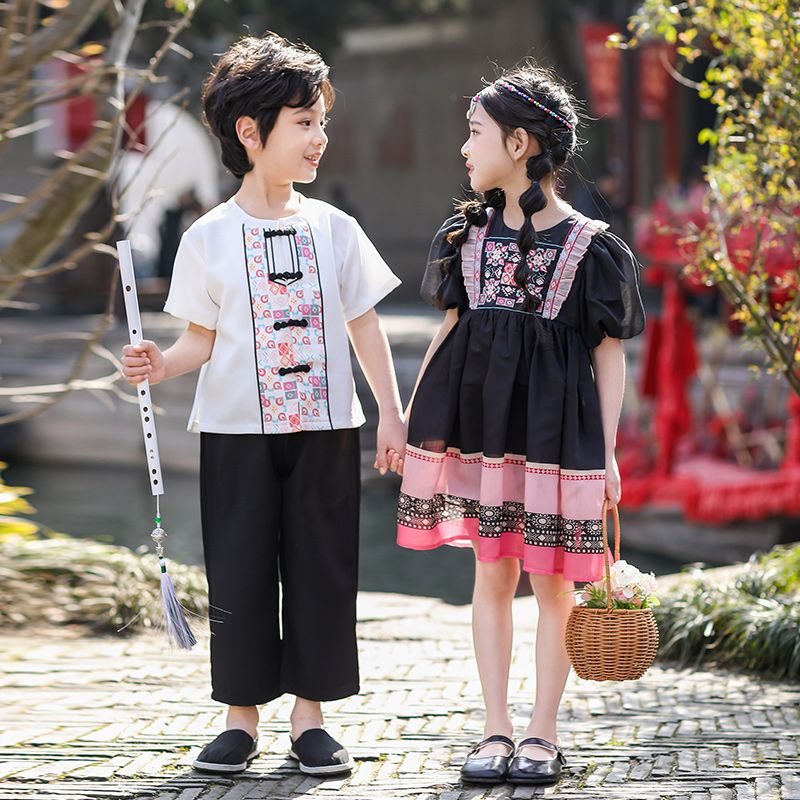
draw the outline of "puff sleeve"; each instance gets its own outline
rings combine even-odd
[[[462,275],[460,257],[456,249],[447,239],[448,233],[463,228],[465,221],[463,215],[459,214],[446,219],[433,238],[420,290],[421,297],[426,302],[441,310],[457,308],[460,315],[469,307],[469,303]],[[443,265],[442,260],[454,257],[452,260]]]
[[[644,327],[645,317],[639,289],[639,266],[634,255],[625,243],[613,234],[605,232],[596,236],[587,252],[582,269],[582,298],[579,325],[584,341],[589,348],[597,347],[605,336],[621,339],[631,338],[641,333]]]

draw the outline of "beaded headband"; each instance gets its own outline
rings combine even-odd
[[[485,87],[482,91],[475,95],[472,99],[468,116],[472,115],[481,93],[492,86],[499,86],[516,95],[540,109],[561,123],[571,131],[575,129],[575,125],[564,117],[557,113],[511,83],[503,79],[499,79],[489,86]]]

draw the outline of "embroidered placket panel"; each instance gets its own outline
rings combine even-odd
[[[484,262],[477,308],[499,308],[527,313],[536,313],[540,311],[554,266],[563,249],[561,245],[537,243],[527,256],[527,261],[530,272],[528,290],[537,301],[536,308],[530,312],[524,312],[525,294],[517,285],[514,279],[514,273],[521,260],[521,254],[515,239],[488,236],[484,242]]]
[[[283,236],[259,227],[243,226],[252,312],[259,395],[264,432],[292,432],[330,425],[322,292],[316,252],[309,224],[298,220]]]

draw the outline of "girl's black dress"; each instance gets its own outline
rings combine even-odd
[[[460,318],[429,363],[416,392],[409,424],[409,437],[398,514],[398,543],[413,549],[430,549],[443,544],[474,545],[479,560],[492,561],[505,557],[521,558],[525,571],[546,574],[560,573],[572,580],[596,580],[603,572],[600,513],[605,493],[605,453],[599,401],[592,366],[592,351],[606,335],[624,340],[643,331],[644,315],[638,287],[638,265],[629,248],[600,222],[575,213],[552,228],[537,232],[538,242],[527,256],[531,274],[529,289],[537,303],[528,305],[512,277],[521,255],[516,243],[517,233],[506,226],[501,212],[490,211],[487,226],[471,228],[469,237],[457,253],[446,234],[464,227],[463,216],[448,219],[435,236],[423,283],[422,296],[441,309],[458,308]],[[456,255],[442,275],[442,259]]]

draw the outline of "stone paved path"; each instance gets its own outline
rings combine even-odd
[[[637,683],[597,684],[569,678],[559,731],[571,768],[558,787],[545,789],[503,786],[489,789],[462,787],[457,780],[458,767],[482,729],[479,685],[472,660],[468,609],[428,599],[364,593],[360,607],[363,687],[361,696],[327,705],[328,725],[351,750],[358,764],[351,777],[341,781],[303,777],[286,758],[288,699],[265,707],[260,730],[263,753],[246,773],[232,780],[202,776],[188,767],[194,753],[220,729],[220,708],[208,699],[206,638],[191,654],[168,652],[155,634],[120,637],[88,637],[79,631],[3,632],[0,643],[0,799],[154,798],[161,800],[249,800],[268,798],[467,800],[547,796],[585,800],[800,800],[800,687],[757,680],[732,673],[654,668]],[[531,597],[516,600],[515,615],[522,632],[516,641],[510,694],[519,733],[524,725],[533,695],[530,667],[536,607]]]

